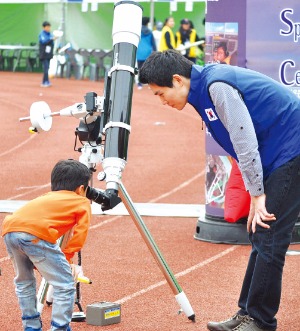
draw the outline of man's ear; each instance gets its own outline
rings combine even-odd
[[[178,75],[179,74],[174,74],[173,77],[173,86],[175,82],[176,83],[180,85],[181,86],[183,85],[183,81],[182,76]]]

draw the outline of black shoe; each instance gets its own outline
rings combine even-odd
[[[269,330],[263,329],[258,327],[255,322],[250,316],[246,316],[242,321],[237,327],[232,330],[235,331],[267,331]]]
[[[213,331],[231,331],[235,328],[239,326],[246,317],[248,317],[248,315],[243,315],[235,314],[235,315],[228,319],[224,321],[218,322],[209,322],[207,325],[208,330]]]

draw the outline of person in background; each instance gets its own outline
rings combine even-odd
[[[172,30],[172,27],[173,29],[175,25],[175,21],[173,17],[169,17],[165,19],[164,26],[162,32],[161,38],[160,40],[159,51],[164,51],[168,49],[175,49],[176,47],[176,41],[175,36]]]
[[[52,85],[51,84],[49,80],[48,70],[49,72],[50,60],[51,60],[53,56],[54,40],[58,38],[51,33],[51,25],[49,22],[45,21],[42,25],[43,29],[40,33],[39,36],[39,57],[42,63],[43,69],[43,77],[41,87],[49,87]]]
[[[4,219],[2,227],[2,234],[8,253],[14,266],[16,275],[14,281],[19,304],[22,314],[23,331],[42,331],[42,325],[40,314],[37,310],[36,293],[36,279],[34,273],[35,268],[41,275],[54,288],[51,325],[51,331],[71,331],[70,324],[74,307],[75,291],[75,284],[80,268],[73,263],[74,254],[81,250],[86,240],[91,217],[91,202],[85,197],[90,177],[90,170],[83,164],[75,160],[62,160],[55,165],[51,174],[51,191],[32,200]],[[69,231],[74,231],[63,250],[58,245],[57,240]]]
[[[159,49],[160,41],[162,33],[163,26],[163,22],[158,21],[155,26],[157,28],[152,32],[155,40],[156,46],[157,51]]]
[[[186,18],[180,21],[181,25],[179,29],[176,33],[176,47],[178,50],[182,46],[188,46],[193,43],[194,43],[201,40],[200,39],[197,34],[195,29],[194,29],[192,24],[191,21]],[[185,50],[181,51],[181,54],[194,63],[196,63],[197,55],[197,46],[193,46]],[[202,46],[201,45],[198,47],[202,49]]]
[[[228,51],[227,46],[225,42],[221,42],[216,48],[216,61],[217,61],[222,64],[230,64],[230,56]]]
[[[142,17],[142,26],[140,42],[139,42],[137,50],[137,59],[138,69],[140,69],[145,61],[153,51],[156,51],[156,45],[154,37],[152,32],[149,28],[148,25],[150,21],[150,17]],[[137,87],[138,85],[138,89],[142,89],[142,84],[141,84],[138,79]]]
[[[218,322],[209,322],[206,327],[211,331],[275,331],[277,327],[276,315],[280,306],[282,279],[286,253],[291,242],[293,229],[300,213],[300,101],[292,91],[278,82],[253,70],[218,63],[201,66],[195,65],[175,50],[168,50],[164,52],[153,52],[145,62],[140,71],[141,83],[148,84],[154,95],[160,98],[162,104],[167,105],[179,110],[183,109],[187,103],[191,104],[202,118],[210,133],[226,152],[237,160],[245,185],[251,196],[251,202],[247,225],[251,246],[251,250],[238,302],[238,308],[233,316],[226,320]],[[229,267],[225,265],[224,270]]]

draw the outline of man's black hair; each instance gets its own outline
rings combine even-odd
[[[143,26],[147,26],[149,24],[150,20],[150,18],[148,17],[142,17],[142,24]]]
[[[57,191],[62,190],[75,191],[80,185],[84,185],[84,188],[86,188],[91,177],[91,173],[87,166],[75,160],[70,159],[68,160],[62,160],[57,163],[54,167],[51,174],[51,191]]]
[[[147,59],[143,65],[139,72],[139,79],[142,84],[154,84],[163,87],[173,87],[173,75],[177,74],[187,78],[191,78],[191,70],[194,63],[187,59],[182,55],[178,51],[170,49],[163,52],[153,52]]]
[[[42,25],[43,27],[50,26],[52,25],[47,21],[44,21]]]

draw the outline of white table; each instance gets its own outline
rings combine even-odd
[[[15,63],[13,67],[13,71],[14,73],[19,64],[21,56],[21,51],[24,50],[38,50],[38,46],[32,46],[14,45],[0,45],[0,50],[12,50],[16,51],[17,50],[21,50],[17,54]]]

